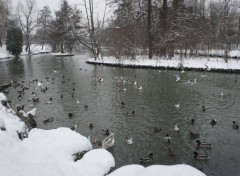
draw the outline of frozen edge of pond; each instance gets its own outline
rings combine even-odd
[[[128,58],[121,59],[119,60],[114,57],[104,57],[101,59],[95,60],[94,58],[90,58],[85,61],[89,64],[102,65],[118,67],[140,68],[162,69],[177,70],[191,70],[202,71],[221,72],[236,73],[240,73],[240,61],[236,59],[228,59],[228,60],[227,64],[223,58],[217,58],[195,57],[189,57],[183,58],[181,59],[179,55],[175,55],[171,60],[157,57],[150,59],[149,60],[147,56],[136,56],[136,60],[126,59]]]

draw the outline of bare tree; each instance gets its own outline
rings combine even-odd
[[[37,16],[38,14],[36,2],[35,0],[24,0],[24,2],[23,3],[19,2],[17,8],[17,16],[19,24],[22,30],[25,37],[26,46],[25,51],[29,53],[27,54],[31,54],[31,50],[30,48],[33,31],[37,24]]]
[[[6,33],[6,28],[8,20],[9,12],[9,4],[10,2],[6,0],[0,0],[0,48],[2,45],[2,41]]]
[[[47,40],[47,36],[49,35],[50,25],[52,20],[51,11],[49,7],[48,6],[44,6],[42,10],[40,10],[39,15],[39,17],[37,23],[37,31],[36,35],[40,40],[42,47],[43,50],[44,44],[45,44]]]

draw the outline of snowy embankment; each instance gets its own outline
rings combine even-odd
[[[194,55],[204,56],[219,57],[224,57],[225,55],[225,50],[215,50],[213,49],[208,51],[206,50],[198,50],[197,53],[193,54]],[[240,50],[231,50],[233,51],[229,51],[228,56],[231,58],[240,58]],[[179,51],[181,50],[177,50],[176,52],[177,54],[182,52]],[[185,53],[190,54],[190,50],[189,50]]]
[[[6,97],[0,92],[0,163],[0,174],[6,176],[47,176],[45,175],[54,176],[102,176],[109,172],[110,169],[115,166],[114,158],[106,149],[96,149],[92,150],[92,146],[89,140],[85,137],[67,128],[61,128],[49,130],[44,130],[35,128],[28,132],[28,137],[21,140],[18,137],[17,131],[19,132],[26,132],[26,126],[15,114],[13,110],[2,105],[2,100],[6,100]],[[206,175],[191,166],[185,165],[165,166],[157,165],[150,166],[146,168],[140,165],[128,165],[120,168],[108,175],[111,176],[149,176],[153,175],[158,176],[204,176]],[[81,159],[74,162],[74,158],[73,154],[84,151],[88,151]]]
[[[31,51],[32,55],[41,54],[50,53],[52,49],[51,49],[50,45],[44,45],[43,50],[41,45],[33,44],[31,46]],[[9,53],[6,49],[6,45],[2,45],[4,46],[0,47],[0,59],[14,58],[14,56]],[[22,49],[22,53],[19,55],[28,55],[28,51],[27,53],[25,50],[26,45],[23,45]]]
[[[176,55],[171,59],[167,59],[163,58],[155,57],[149,60],[147,56],[137,56],[135,60],[125,58],[119,59],[114,58],[116,57],[103,57],[103,59],[99,59],[95,60],[94,58],[87,59],[86,63],[95,64],[100,64],[112,66],[124,66],[129,67],[150,68],[172,69],[196,70],[200,70],[205,71],[203,70],[212,71],[234,72],[240,72],[240,61],[236,59],[228,59],[228,60],[227,64],[223,58],[219,58],[195,57],[184,57],[180,58],[180,55]]]

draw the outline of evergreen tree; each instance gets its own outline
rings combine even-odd
[[[7,47],[7,51],[9,51],[9,52],[17,57],[22,51],[23,37],[22,32],[20,28],[15,26],[10,26],[10,27],[7,31],[7,38],[6,43]]]

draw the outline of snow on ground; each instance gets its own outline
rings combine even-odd
[[[73,56],[75,54],[71,53],[64,53],[59,52],[55,53],[50,53],[50,55],[57,56]]]
[[[25,132],[25,124],[16,116],[14,111],[5,107],[0,103],[0,128],[5,127],[6,131],[0,130],[0,174],[6,176],[75,176],[102,176],[109,172],[110,168],[114,167],[115,165],[114,159],[111,153],[104,149],[96,149],[92,150],[92,146],[89,140],[85,137],[68,128],[61,128],[49,130],[38,129],[36,128],[31,130],[28,134],[28,138],[24,138],[22,142],[19,138],[16,131],[21,132]],[[140,165],[128,165],[120,168],[108,175],[111,176],[177,176],[175,175],[182,176],[204,176],[206,175],[191,166],[185,165],[166,166],[156,165],[150,166],[146,168]],[[74,162],[73,154],[79,152],[86,151],[91,150],[85,154],[82,159]],[[0,101],[7,99],[1,92],[0,94]]]
[[[9,53],[6,49],[6,45],[2,45],[4,46],[0,47],[0,59],[10,58],[14,56],[10,54]]]
[[[31,47],[31,53],[34,54],[49,53],[50,53],[52,49],[51,49],[50,45],[44,45],[43,49],[42,50],[42,46],[37,44],[32,44]],[[13,58],[14,56],[9,53],[6,49],[6,45],[2,45],[4,46],[0,47],[0,59]],[[25,50],[26,45],[23,45],[22,49],[22,53],[19,55],[28,55],[28,51],[27,53]]]
[[[148,59],[148,57],[146,56],[137,56],[135,60],[133,60],[125,58],[119,60],[114,57],[103,57],[103,59],[96,60],[93,58],[88,59],[87,62],[90,63],[97,63],[102,64],[117,65],[117,64],[129,66],[136,66],[163,67],[167,68],[168,67],[180,68],[182,64],[183,68],[197,68],[210,70],[211,69],[217,69],[230,70],[228,69],[235,70],[240,70],[240,61],[236,59],[228,59],[228,60],[227,64],[223,58],[218,58],[196,57],[192,57],[180,58],[180,55],[176,55],[171,59],[167,59],[163,58],[155,57],[152,59]]]
[[[31,53],[34,54],[49,53],[52,51],[51,46],[49,45],[44,45],[43,49],[42,50],[42,46],[37,44],[32,44],[30,48],[31,49]],[[25,50],[26,45],[23,45],[23,47],[21,55],[28,55],[28,51],[27,53]]]
[[[139,165],[132,165],[124,166],[116,170],[112,173],[107,176],[207,176],[198,170],[188,165],[183,164],[179,164],[179,165],[170,166],[158,165],[154,165],[144,168],[143,166]]]

